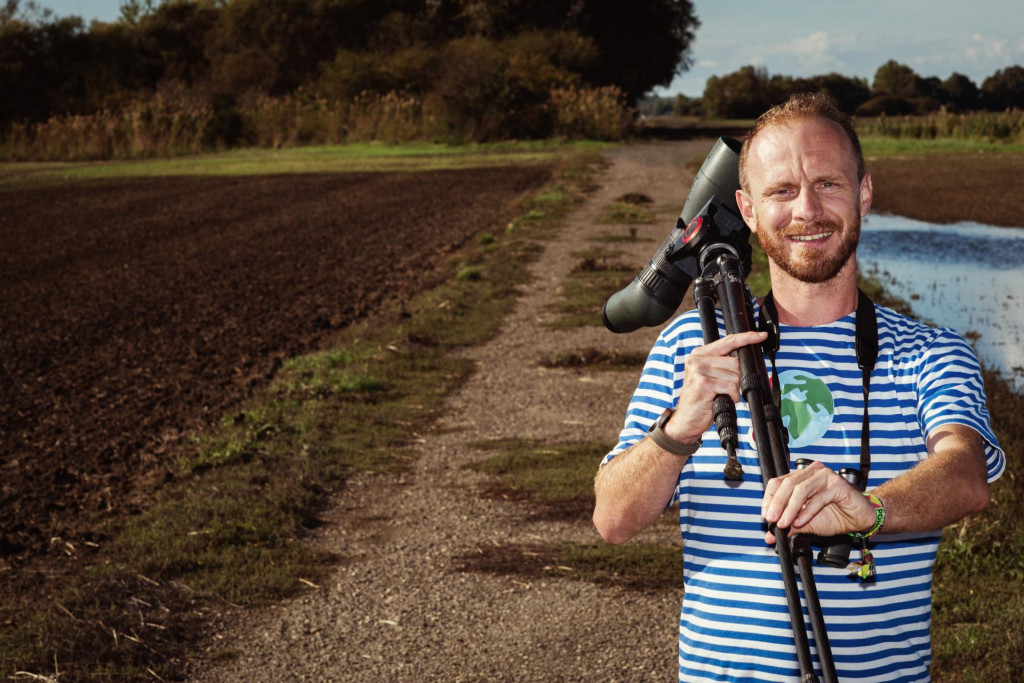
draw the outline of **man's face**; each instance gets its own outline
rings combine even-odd
[[[831,280],[846,267],[856,269],[856,261],[852,257],[859,241],[860,220],[870,209],[872,188],[869,174],[858,182],[856,164],[849,140],[837,123],[820,119],[794,121],[765,128],[752,141],[747,160],[748,191],[737,192],[737,200],[745,221],[758,238],[769,259],[786,274],[802,282],[817,283]]]

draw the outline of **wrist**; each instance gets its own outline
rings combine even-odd
[[[877,534],[884,524],[885,520],[885,508],[883,503],[879,497],[873,493],[863,493],[871,506],[875,516],[871,526],[860,532],[850,532],[849,535],[853,537],[867,539]]]
[[[667,408],[652,425],[649,431],[649,437],[663,450],[674,455],[688,457],[698,450],[702,444],[701,437],[691,440],[677,437],[674,433],[670,435],[668,431],[670,421],[674,413],[673,409]]]

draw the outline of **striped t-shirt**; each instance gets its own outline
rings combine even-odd
[[[684,681],[726,680],[795,681],[799,674],[778,557],[764,539],[766,528],[761,512],[763,489],[746,402],[737,404],[740,440],[738,455],[745,471],[742,482],[727,482],[722,475],[726,457],[713,426],[703,437],[703,444],[682,469],[676,491],[683,542],[684,595],[679,628],[679,680]],[[871,376],[869,402],[871,470],[867,490],[905,472],[927,457],[926,435],[937,427],[951,423],[969,425],[984,437],[989,481],[999,478],[1006,460],[991,431],[979,364],[968,344],[951,330],[930,328],[878,305],[879,356]],[[852,579],[847,570],[814,563],[814,574],[836,668],[841,681],[928,681],[932,571],[941,532],[879,535],[871,541],[878,577],[868,582]],[[818,459],[837,472],[843,467],[859,468],[863,403],[862,375],[855,358],[855,314],[828,325],[808,328],[783,326],[776,362],[781,389],[783,419],[789,434],[791,469],[798,458]],[[656,418],[678,400],[686,356],[703,341],[696,310],[682,314],[663,330],[652,350],[631,401],[618,444],[605,459],[612,458],[643,438]],[[818,657],[808,628],[815,664]],[[856,546],[849,559],[861,559]]]

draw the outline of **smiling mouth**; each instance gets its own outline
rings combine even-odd
[[[828,238],[834,233],[830,231],[831,232],[826,232],[804,235],[791,235],[790,239],[801,242],[810,242],[823,240]]]

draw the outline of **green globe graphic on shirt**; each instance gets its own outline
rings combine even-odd
[[[799,448],[813,443],[824,435],[832,423],[834,412],[834,402],[831,392],[825,383],[813,375],[801,370],[787,370],[778,375],[781,386],[781,411],[783,424],[788,430],[790,448]]]

